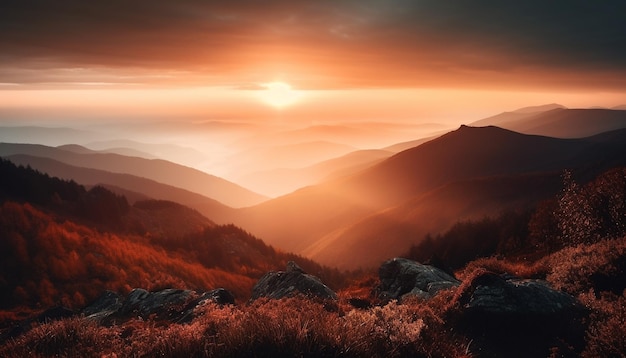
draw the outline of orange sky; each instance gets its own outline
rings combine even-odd
[[[614,106],[626,103],[626,33],[622,15],[626,10],[623,2],[554,1],[494,2],[376,0],[356,1],[267,1],[260,5],[255,1],[125,1],[89,2],[74,0],[55,2],[32,0],[3,2],[0,6],[0,122],[7,124],[24,123],[54,123],[79,119],[111,121],[163,119],[180,120],[266,120],[305,124],[348,120],[465,123],[509,109],[555,102],[569,107]],[[261,99],[266,83],[282,80],[298,92],[298,101],[278,110]]]

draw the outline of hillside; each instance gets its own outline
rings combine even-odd
[[[161,183],[188,190],[211,198],[233,207],[239,207],[257,204],[265,200],[266,198],[247,189],[218,177],[197,170],[160,159],[147,159],[136,157],[129,157],[112,153],[79,153],[41,145],[23,144],[0,143],[0,156],[4,157],[18,154],[22,154],[53,159],[74,166],[102,170],[117,173],[129,174],[154,180]]]
[[[141,199],[149,198],[177,202],[195,209],[219,223],[227,223],[224,218],[231,216],[233,209],[217,201],[193,192],[157,182],[153,180],[128,174],[114,173],[102,170],[78,167],[70,165],[48,158],[25,155],[12,155],[5,158],[19,165],[29,166],[37,170],[62,179],[73,180],[80,184],[87,186],[102,185],[119,194],[125,195],[130,199],[135,196]]]
[[[487,126],[491,125],[509,129],[508,124],[513,122],[520,121],[526,118],[532,117],[540,114],[546,112],[559,109],[567,109],[563,106],[558,104],[549,104],[545,105],[541,105],[521,108],[513,111],[505,112],[470,123],[471,126]]]
[[[559,173],[565,168],[575,169],[592,176],[613,166],[623,165],[625,161],[626,131],[616,131],[600,136],[583,139],[560,139],[522,134],[495,127],[476,128],[463,126],[457,130],[414,148],[402,152],[378,164],[355,175],[322,183],[238,212],[236,222],[276,246],[291,251],[302,253],[328,235],[335,235],[367,217],[399,205],[450,183],[488,177],[525,175],[535,173]],[[520,198],[529,194],[523,192],[517,192]],[[282,224],[274,225],[276,218],[280,218]],[[403,221],[400,217],[392,219],[396,222]]]
[[[206,290],[218,287],[225,287],[242,300],[247,299],[254,281],[267,271],[285,267],[288,260],[297,260],[301,266],[312,272],[336,282],[340,275],[303,258],[277,251],[246,232],[232,225],[216,225],[195,211],[175,203],[163,201],[140,201],[131,206],[124,197],[118,196],[101,187],[95,187],[89,190],[75,183],[62,180],[0,160],[0,246],[0,309],[48,307],[57,304],[79,307],[94,299],[106,289],[127,293],[133,287],[152,289],[168,287],[201,289]]]
[[[302,168],[355,151],[357,149],[347,145],[325,141],[308,141],[298,143],[279,145],[272,145],[256,147],[251,147],[228,157],[224,158],[224,162],[229,168],[230,173],[228,177],[240,179],[253,174],[257,172],[280,168]],[[258,182],[251,180],[246,182],[246,185],[251,185],[252,190],[270,194],[271,188],[266,186],[264,181]]]
[[[618,129],[626,128],[626,110],[608,109],[574,109],[556,108],[546,111],[542,111],[537,113],[531,112],[520,113],[514,112],[508,112],[473,123],[472,125],[495,125],[521,133],[541,135],[562,138],[580,138]]]
[[[247,260],[280,254],[232,226],[209,226],[202,233],[153,242],[148,251],[142,241],[124,242],[119,235],[97,232],[66,222],[51,221],[41,210],[7,201],[0,205],[0,231],[6,239],[1,250],[19,248],[0,262],[1,273],[17,263],[29,261],[37,269],[3,277],[0,286],[23,282],[9,297],[6,290],[0,291],[0,309],[17,301],[40,308],[63,304],[19,323],[11,331],[0,325],[0,356],[20,356],[143,356],[245,357],[260,351],[262,356],[390,357],[436,356],[455,357],[534,357],[557,356],[606,357],[621,356],[625,350],[624,335],[626,273],[626,167],[606,171],[583,186],[564,175],[565,190],[525,214],[503,213],[496,217],[460,222],[441,235],[430,236],[415,245],[405,255],[384,261],[375,279],[372,275],[338,292],[336,297],[323,299],[310,293],[293,297],[251,299],[246,302],[199,302],[192,291],[159,289],[163,286],[202,289],[208,285],[227,283],[232,290],[246,286],[249,274],[224,276],[221,268],[235,264],[228,271],[248,270],[254,266]],[[90,305],[88,289],[110,288],[128,292],[123,282],[140,283],[155,291],[136,290],[125,296],[110,291]],[[78,185],[50,178],[22,169],[14,177],[81,191]],[[542,178],[506,178],[501,183],[510,193]],[[292,284],[306,275],[298,271],[270,273],[275,281]],[[470,196],[481,197],[494,182],[490,179],[472,181]],[[140,209],[160,210],[181,209],[176,203],[152,202],[139,205]],[[245,242],[223,255],[222,242]],[[195,259],[183,261],[185,251],[194,245]],[[1,161],[2,175],[16,167]],[[1,312],[4,317],[15,317],[12,312]],[[109,258],[114,258],[114,265],[106,265]]]
[[[326,179],[353,174],[360,170],[364,169],[381,161],[391,156],[394,152],[383,150],[358,150],[339,157],[327,160],[302,168],[283,168],[261,171],[250,174],[242,178],[240,182],[248,188],[263,187],[267,193],[276,196],[284,195],[303,187],[316,184]]]
[[[487,177],[460,181],[447,184],[395,206],[376,213],[327,235],[303,251],[302,254],[324,264],[337,266],[342,269],[353,269],[357,267],[369,267],[407,250],[410,246],[419,243],[427,234],[436,235],[448,229],[458,222],[479,220],[485,217],[494,217],[506,211],[523,212],[533,209],[538,202],[557,193],[562,187],[562,181],[558,172],[548,174],[539,174]]]

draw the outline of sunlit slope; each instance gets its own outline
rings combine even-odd
[[[486,125],[496,125],[519,132],[529,134],[535,134],[563,138],[578,138],[585,137],[617,129],[626,128],[626,110],[596,109],[574,109],[556,108],[551,110],[537,113],[522,113],[510,112],[476,122],[475,124]]]
[[[525,175],[533,173],[559,173],[566,168],[577,168],[591,173],[626,162],[626,131],[619,131],[601,136],[584,139],[560,139],[522,134],[495,127],[471,127],[463,126],[457,130],[414,148],[402,152],[370,168],[350,177],[330,181],[239,211],[236,222],[275,245],[284,249],[302,252],[329,234],[343,230],[371,215],[397,206],[437,188],[450,183],[487,177]],[[520,190],[519,195],[524,196],[528,194]]]
[[[0,143],[0,156],[7,156],[17,154],[25,154],[53,159],[74,166],[103,170],[115,173],[124,173],[151,179],[166,184],[188,190],[211,198],[233,207],[239,207],[257,204],[265,200],[265,197],[226,180],[189,167],[158,159],[151,160],[137,157],[131,157],[110,153],[92,153],[84,154],[41,145],[21,144]]]
[[[339,157],[327,160],[302,168],[282,168],[260,171],[245,176],[239,182],[243,185],[250,188],[261,188],[275,196],[284,195],[303,187],[316,184],[326,179],[353,174],[359,171],[377,163],[391,156],[394,152],[383,150],[358,150]]]
[[[428,234],[436,235],[446,230],[459,221],[479,220],[485,217],[495,217],[508,210],[530,210],[541,200],[554,195],[561,189],[561,177],[559,173],[499,176],[465,180],[446,184],[423,195],[417,196],[397,206],[375,213],[325,236],[303,251],[304,255],[323,263],[349,269],[374,267],[388,258],[407,251],[410,246],[420,241]]]
[[[196,211],[173,202],[148,200],[129,205],[125,199],[101,187],[88,189],[76,183],[48,176],[29,168],[19,167],[6,160],[0,160],[0,309],[10,309],[19,305],[44,309],[60,303],[72,307],[82,307],[102,294],[105,289],[126,293],[132,288],[160,289],[165,287],[204,290],[222,287],[232,291],[238,299],[247,300],[253,284],[264,272],[284,268],[288,260],[296,260],[307,271],[322,275],[331,272],[315,263],[297,256],[277,251],[260,240],[234,225],[217,225]]]
[[[68,180],[73,180],[80,184],[88,186],[97,185],[103,185],[113,191],[126,196],[130,202],[134,202],[133,197],[141,199],[146,198],[174,201],[199,211],[204,215],[211,218],[218,223],[227,223],[223,218],[231,216],[233,209],[215,200],[190,191],[157,182],[153,180],[128,174],[116,173],[95,169],[73,166],[48,158],[19,154],[5,157],[16,164],[27,166],[55,177]]]

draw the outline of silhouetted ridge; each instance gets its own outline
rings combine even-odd
[[[566,169],[571,170],[577,178],[587,180],[612,167],[626,165],[626,131],[619,130],[592,137],[576,139],[565,139],[523,134],[495,126],[475,127],[465,125],[440,137],[399,153],[354,175],[325,182],[241,211],[234,221],[280,248],[305,254],[321,262],[347,268],[377,264],[383,257],[378,257],[374,260],[356,252],[379,253],[389,249],[399,253],[407,249],[411,238],[429,231],[438,232],[454,224],[462,214],[465,218],[488,215],[510,209],[523,209],[554,194],[559,182],[558,176]],[[483,196],[493,199],[485,200],[470,191],[479,187]],[[267,225],[278,217],[284,225]],[[507,186],[506,182],[516,182],[515,190]]]
[[[515,131],[527,134],[534,134],[560,138],[582,138],[617,129],[626,128],[626,110],[593,108],[589,109],[572,109],[558,108],[550,110],[533,112],[505,112],[498,115],[474,122],[473,125],[495,125]]]
[[[191,191],[219,201],[230,206],[247,206],[262,202],[268,198],[221,178],[196,169],[160,159],[149,159],[128,156],[111,153],[102,153],[96,152],[82,153],[39,145],[4,143],[0,143],[0,156],[6,157],[18,154],[24,154],[39,157],[53,159],[73,166],[107,171],[113,173],[128,174],[151,179],[162,183]]]
[[[0,309],[10,309],[19,305],[44,308],[59,304],[76,307],[96,298],[105,289],[127,294],[131,287],[144,287],[151,290],[166,288],[175,288],[204,290],[223,287],[233,292],[237,298],[244,299],[249,296],[254,282],[265,272],[284,267],[288,261],[297,261],[305,269],[334,285],[340,284],[344,277],[340,272],[323,267],[313,261],[291,254],[280,252],[235,225],[216,225],[195,211],[176,203],[164,201],[140,201],[131,207],[124,198],[98,185],[88,190],[74,182],[53,178],[29,168],[19,166],[0,158]]]

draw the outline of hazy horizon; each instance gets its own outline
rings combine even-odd
[[[0,127],[34,126],[78,129],[82,131],[65,135],[53,130],[26,139],[12,132],[1,139],[54,145],[79,144],[95,149],[126,147],[180,163],[246,185],[261,171],[300,169],[359,150],[384,148],[398,143],[433,136],[500,113],[525,107],[557,103],[568,108],[614,107],[626,104],[626,57],[622,2],[588,3],[584,2],[443,4],[437,1],[360,1],[332,2],[272,1],[263,6],[247,1],[226,4],[214,1],[85,3],[72,0],[62,4],[8,2],[0,6]],[[273,196],[283,193],[261,185],[253,189]],[[281,148],[288,159],[275,156]]]

